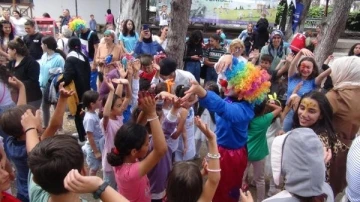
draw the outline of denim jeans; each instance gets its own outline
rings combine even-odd
[[[205,83],[207,83],[209,81],[215,81],[216,83],[218,76],[218,74],[216,72],[214,67],[207,67],[206,74]]]
[[[201,64],[199,61],[195,62],[189,61],[191,62],[186,62],[185,65],[185,71],[187,71],[193,74],[197,81],[198,82],[200,82],[200,78]]]

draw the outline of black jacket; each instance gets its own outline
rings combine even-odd
[[[39,83],[40,66],[38,62],[34,60],[31,56],[27,56],[23,58],[23,59],[17,67],[15,67],[15,61],[11,61],[8,65],[9,69],[15,77],[24,83],[26,90],[27,102],[30,102],[39,100],[42,98],[42,94]]]
[[[90,83],[91,69],[88,59],[81,54],[74,51],[71,51],[67,56],[66,60],[65,61],[63,78],[60,82],[64,81],[66,86],[72,82],[70,81],[74,81],[76,91],[80,101],[81,102],[83,94],[87,91],[91,89],[90,87]]]
[[[184,61],[187,62],[191,62],[189,61],[194,62],[194,61],[196,62],[200,62],[197,60],[192,60],[191,57],[192,56],[196,55],[201,56],[203,56],[203,51],[202,46],[201,44],[195,45],[189,45],[189,42],[187,42],[186,45],[184,57]]]

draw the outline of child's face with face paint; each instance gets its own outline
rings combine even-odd
[[[318,102],[316,100],[309,98],[303,98],[299,106],[298,110],[298,114],[299,122],[302,127],[307,127],[311,128],[318,120],[322,118],[321,115],[321,113]]]

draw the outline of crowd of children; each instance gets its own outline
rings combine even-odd
[[[184,57],[184,68],[179,67],[174,59],[166,57],[167,25],[161,28],[160,43],[152,37],[149,27],[144,25],[139,36],[135,31],[133,20],[125,20],[119,37],[110,28],[105,32],[103,42],[99,40],[97,34],[87,28],[83,20],[77,18],[70,21],[68,28],[77,36],[69,38],[63,47],[68,46],[67,56],[57,48],[55,37],[42,37],[41,46],[44,53],[38,64],[28,53],[28,46],[18,37],[8,42],[9,66],[0,66],[0,159],[0,201],[45,201],[57,202],[87,201],[80,198],[80,194],[92,193],[94,198],[107,202],[225,202],[253,202],[251,194],[248,190],[251,185],[256,187],[256,201],[334,201],[335,196],[346,188],[345,179],[349,182],[344,200],[354,202],[359,200],[360,186],[356,168],[359,140],[355,139],[360,125],[360,109],[355,97],[360,96],[360,58],[356,56],[343,57],[332,62],[326,61],[321,74],[311,50],[304,48],[291,49],[285,46],[283,33],[277,29],[271,33],[269,44],[259,50],[243,42],[247,37],[232,40],[226,49],[221,39],[222,32],[212,35],[207,46],[203,45],[203,37],[201,31],[194,31],[187,42]],[[74,115],[78,138],[68,135],[60,135],[66,108]],[[11,180],[16,180],[16,198],[9,189]],[[266,177],[270,177],[270,189],[266,195]],[[204,158],[201,170],[194,160]],[[360,54],[360,49],[354,46],[352,52],[356,55]],[[345,163],[349,149],[348,167],[346,172]],[[49,109],[52,104],[55,108],[51,117]],[[42,93],[42,100],[32,92]],[[206,144],[205,156],[200,148]],[[102,178],[96,176],[102,170]]]

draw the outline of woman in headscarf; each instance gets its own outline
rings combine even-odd
[[[286,59],[286,57],[291,51],[289,48],[285,47],[283,41],[284,37],[283,33],[279,30],[275,30],[271,33],[270,38],[270,43],[262,48],[261,51],[261,55],[260,57],[265,54],[271,55],[273,57],[273,61],[271,65],[271,70],[275,70],[275,69],[282,59]]]
[[[331,76],[334,87],[326,95],[333,109],[333,125],[338,135],[338,139],[349,147],[355,138],[360,126],[360,106],[356,98],[360,97],[360,58],[356,56],[347,56],[335,60],[331,66]],[[334,192],[335,196],[345,188],[346,184],[345,178],[346,166],[346,160],[347,152],[339,152],[331,161],[331,171],[330,175],[331,177],[330,184]]]

